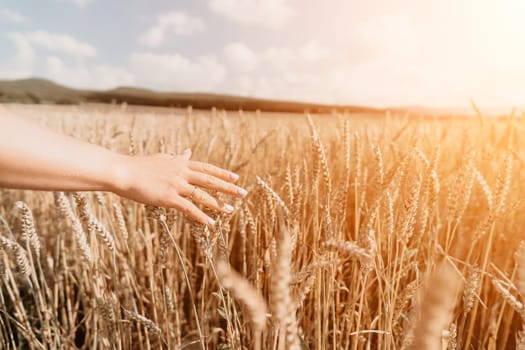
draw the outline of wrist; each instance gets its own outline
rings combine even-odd
[[[131,168],[132,156],[125,155],[119,154],[115,154],[110,164],[111,170],[107,185],[109,191],[121,195],[128,192],[132,186],[132,173]]]

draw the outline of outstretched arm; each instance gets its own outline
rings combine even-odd
[[[189,160],[192,154],[188,149],[183,155],[173,156],[162,154],[150,156],[129,156],[116,153],[102,147],[52,132],[15,115],[0,105],[0,187],[37,190],[86,191],[110,191],[122,196],[145,204],[175,208],[182,211],[187,215],[204,224],[214,224],[213,220],[201,211],[193,202],[200,203],[212,209],[224,212],[232,211],[232,207],[218,200],[199,187],[214,190],[242,198],[246,195],[246,191],[233,184],[239,177],[235,174],[209,164]]]

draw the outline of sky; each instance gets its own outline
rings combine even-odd
[[[525,0],[367,0],[182,0],[0,0],[0,79],[17,79],[31,77],[47,78],[71,87],[105,89],[121,86],[137,86],[162,91],[211,92],[256,97],[327,103],[366,105],[380,107],[396,106],[467,107],[471,99],[481,106],[508,108],[525,106]]]

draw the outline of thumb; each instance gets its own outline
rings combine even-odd
[[[186,148],[183,152],[182,154],[182,158],[186,160],[189,160],[191,157],[192,153],[190,148]]]

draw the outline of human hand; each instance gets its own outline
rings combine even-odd
[[[186,215],[205,225],[214,225],[215,221],[198,208],[195,203],[199,203],[211,209],[226,213],[232,212],[234,208],[230,205],[222,202],[208,193],[204,189],[213,190],[241,198],[246,197],[247,191],[233,184],[238,180],[238,175],[210,164],[191,160],[191,152],[188,148],[182,155],[173,156],[165,154],[159,154],[148,156],[126,156],[120,155],[117,161],[114,192],[123,197],[149,205],[173,208],[181,211]]]

